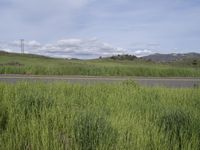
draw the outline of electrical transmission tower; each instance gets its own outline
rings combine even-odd
[[[24,54],[24,39],[21,39],[21,53]]]

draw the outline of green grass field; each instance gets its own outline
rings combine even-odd
[[[76,75],[99,76],[144,76],[167,77],[200,77],[200,66],[193,67],[191,64],[186,64],[182,65],[178,63],[168,64],[163,64],[155,63],[138,59],[132,61],[124,60],[99,59],[93,60],[68,60],[51,58],[32,55],[8,54],[2,53],[4,54],[0,54],[0,74],[12,74],[45,75]]]
[[[126,82],[111,84],[97,84],[87,85],[56,83],[35,83],[21,82],[16,84],[0,83],[0,150],[7,150],[34,150],[38,149],[45,150],[65,149],[94,150],[110,150],[114,149],[121,150],[144,150],[148,149],[169,150],[200,150],[200,88],[184,89],[173,89],[157,87],[151,88],[145,87],[141,87],[131,81],[124,81]]]

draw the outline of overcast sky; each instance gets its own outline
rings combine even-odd
[[[139,56],[150,54],[156,52],[163,53],[184,52],[200,52],[200,0],[0,0],[0,49],[9,51],[20,52],[18,39],[25,38],[25,48],[26,52],[59,57],[95,58],[95,57],[129,53]]]

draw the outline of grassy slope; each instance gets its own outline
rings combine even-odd
[[[99,150],[116,149],[127,150],[136,149],[156,149],[160,150],[177,149],[187,150],[189,149],[196,150],[200,149],[200,89],[178,89],[156,88],[149,88],[139,87],[132,82],[126,82],[119,84],[114,84],[78,85],[58,83],[45,84],[43,83],[25,83],[7,84],[0,83],[0,149],[8,150],[13,149],[19,150],[24,149],[40,149],[44,150],[65,149]]]
[[[109,76],[181,76],[200,77],[200,71],[199,67],[194,68],[187,64],[183,65],[179,64],[176,65],[172,64],[158,64],[150,62],[145,62],[141,60],[128,61],[104,59],[100,60],[72,60],[56,59],[31,55],[9,54],[0,54],[0,74],[25,74],[48,75],[86,75]],[[23,65],[7,65],[12,62],[16,62]]]

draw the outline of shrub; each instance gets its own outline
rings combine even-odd
[[[6,131],[6,128],[8,124],[8,119],[9,117],[7,109],[5,106],[5,105],[0,104],[0,135],[5,129]]]
[[[117,138],[117,134],[118,134],[116,130],[112,128],[112,127],[108,121],[107,121],[102,117],[97,116],[91,113],[85,113],[87,114],[83,114],[79,115],[74,124],[74,128],[75,140],[78,145],[79,149],[84,150],[94,150],[101,146],[105,148],[104,146],[106,145],[106,149],[111,149],[115,146]]]
[[[139,84],[137,83],[133,80],[126,80],[121,83],[124,85],[129,86],[137,88],[139,88]]]
[[[46,109],[50,109],[52,106],[54,102],[51,96],[47,96],[43,93],[40,93],[38,89],[36,89],[37,87],[33,88],[29,88],[27,92],[23,93],[24,92],[19,92],[17,96],[19,100],[19,105],[21,110],[20,111],[24,113],[25,117],[28,118],[33,115],[34,115],[39,118],[40,118],[42,112]],[[18,90],[22,90],[26,91],[28,89],[20,89]],[[40,90],[46,90],[41,88]]]
[[[161,117],[159,124],[160,130],[164,131],[167,137],[169,142],[169,146],[173,149],[172,147],[176,145],[174,144],[178,144],[179,149],[181,149],[183,143],[182,142],[183,137],[187,136],[185,137],[189,138],[190,136],[190,124],[191,120],[189,115],[184,113],[181,111],[175,110],[177,111],[174,111],[167,113]]]

